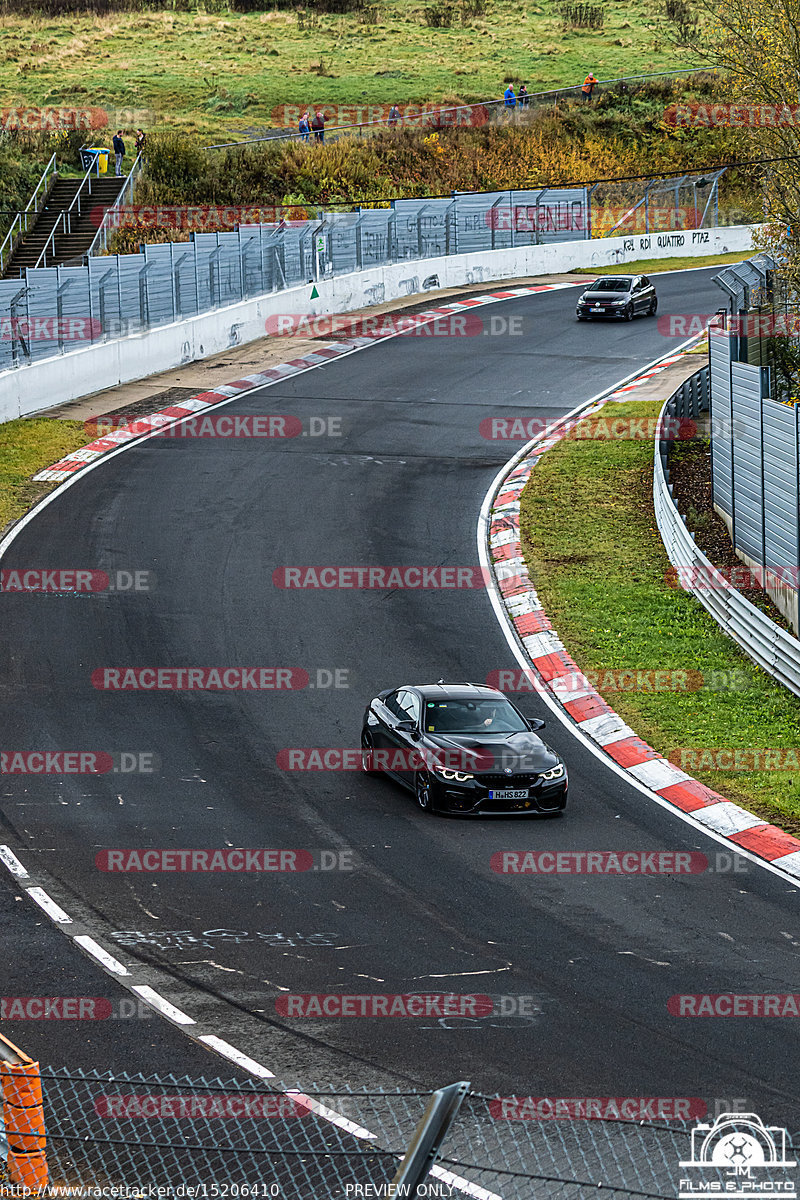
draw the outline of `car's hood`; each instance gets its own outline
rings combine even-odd
[[[588,301],[605,301],[624,299],[630,296],[629,292],[622,290],[619,291],[615,290],[588,290],[583,294],[582,298]]]
[[[446,734],[425,734],[426,745],[435,753],[437,749],[445,752],[444,764],[458,765],[458,769],[475,772],[496,773],[509,767],[517,771],[540,772],[550,769],[560,760],[553,750],[534,733],[529,730],[516,733]]]

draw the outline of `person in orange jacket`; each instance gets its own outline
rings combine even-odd
[[[584,102],[590,102],[592,98],[592,92],[595,85],[598,81],[590,70],[590,72],[586,77],[581,89],[582,95]]]

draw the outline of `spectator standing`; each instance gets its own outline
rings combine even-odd
[[[389,127],[396,127],[400,119],[400,112],[397,105],[394,103],[390,109],[388,121]]]
[[[314,132],[315,142],[322,144],[324,143],[324,131],[325,119],[322,110],[316,111],[311,123],[311,128]]]
[[[529,101],[526,83],[524,81],[519,89],[518,100],[520,106],[527,107]]]
[[[118,130],[113,139],[113,149],[115,156],[115,169],[116,177],[122,177],[122,166],[125,153],[125,148],[121,130]]]
[[[590,70],[585,79],[581,89],[582,93],[583,102],[591,102],[593,88],[598,81]]]
[[[308,113],[306,110],[300,117],[298,128],[303,142],[308,143],[310,135],[310,126]]]
[[[137,156],[143,153],[146,145],[146,135],[140,127],[136,132],[135,143],[135,148]]]
[[[504,93],[504,100],[505,108],[508,110],[515,108],[517,102],[513,87],[513,84],[509,84]]]

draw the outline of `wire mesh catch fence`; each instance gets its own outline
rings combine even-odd
[[[152,1196],[156,1187],[164,1197],[277,1197],[294,1200],[393,1195],[389,1188],[426,1108],[429,1093],[406,1090],[382,1091],[284,1085],[276,1081],[245,1081],[42,1068],[51,1193],[95,1194],[94,1188],[121,1189],[106,1195]],[[680,1163],[690,1157],[692,1124],[685,1120],[543,1119],[540,1111],[500,1097],[470,1092],[446,1135],[438,1161],[427,1178],[422,1195],[498,1200],[581,1200],[598,1192],[622,1200],[632,1197],[673,1198],[677,1193]],[[20,1195],[0,1177],[0,1195]],[[724,1178],[715,1168],[705,1178]]]

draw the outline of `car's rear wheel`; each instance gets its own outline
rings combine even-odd
[[[626,306],[623,311],[623,315],[625,320],[629,322],[633,320],[634,315],[634,311],[633,304],[629,302]]]
[[[433,812],[433,804],[431,792],[431,783],[429,774],[424,771],[418,771],[415,776],[415,796],[418,807],[426,812]]]
[[[365,773],[372,774],[376,774],[380,773],[374,768],[374,748],[370,737],[367,733],[362,736],[361,756],[362,754],[362,768]]]
[[[654,296],[651,302],[649,309],[649,315],[652,316],[656,315],[657,310],[658,306],[658,302],[657,297]]]

